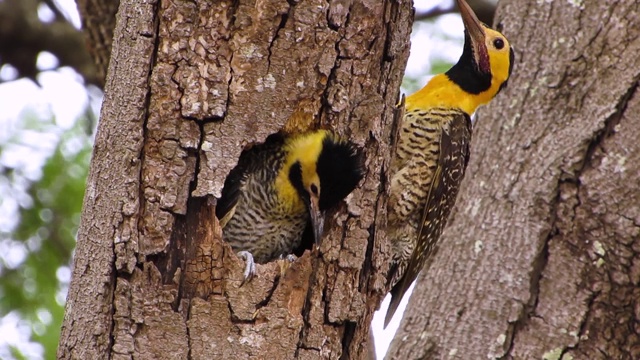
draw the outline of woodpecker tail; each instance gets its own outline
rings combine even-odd
[[[394,285],[390,292],[391,296],[391,300],[385,316],[384,325],[383,329],[387,327],[394,315],[404,295],[412,283],[410,281],[407,285],[406,277],[404,277]]]

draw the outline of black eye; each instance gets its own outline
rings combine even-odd
[[[312,193],[312,194],[317,196],[318,194],[318,188],[315,184],[311,184],[310,189]]]
[[[503,48],[504,46],[504,41],[502,39],[498,38],[493,41],[493,43],[494,47],[499,50]]]

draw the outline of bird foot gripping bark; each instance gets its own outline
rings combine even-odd
[[[256,265],[252,254],[248,251],[239,251],[236,255],[240,258],[245,262],[245,269],[243,273],[243,280],[240,286],[251,281],[256,274]],[[296,261],[297,257],[293,254],[289,254],[285,256],[282,254],[279,259],[282,263],[280,264],[281,272],[282,276],[290,266],[290,264]]]
[[[284,256],[284,254],[281,254],[279,260],[280,272],[280,276],[284,276],[284,275],[287,270],[291,265],[291,264],[297,260],[297,258],[295,255],[291,254]]]
[[[240,286],[241,286],[248,282],[255,276],[256,272],[256,267],[255,262],[253,256],[250,252],[246,251],[241,251],[237,253],[238,257],[245,261],[245,269],[243,273],[243,280]]]
[[[293,254],[289,254],[285,256],[283,255],[285,254],[281,254],[280,256],[280,260],[286,260],[290,263],[292,263],[296,261],[298,257]]]

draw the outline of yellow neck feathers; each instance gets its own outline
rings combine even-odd
[[[481,105],[488,103],[497,93],[502,83],[492,80],[490,88],[478,94],[472,94],[465,91],[456,84],[451,81],[445,74],[440,74],[435,76],[420,90],[406,98],[406,110],[412,110],[418,108],[422,108],[426,109],[439,107],[442,108],[457,108],[470,115]]]
[[[300,208],[305,206],[297,191],[291,183],[289,178],[289,174],[292,166],[298,161],[301,167],[303,186],[307,189],[311,182],[319,182],[316,170],[316,164],[322,150],[323,142],[327,135],[327,130],[319,130],[293,137],[285,144],[285,158],[284,165],[280,170],[276,179],[275,185],[282,203],[296,208]]]

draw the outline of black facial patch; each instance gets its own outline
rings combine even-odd
[[[469,93],[477,95],[490,88],[491,84],[491,72],[484,72],[479,69],[483,68],[477,62],[474,56],[470,37],[467,31],[465,29],[465,41],[462,54],[458,62],[449,70],[445,74],[450,80],[456,84],[463,90]],[[481,54],[477,54],[478,56],[482,56]]]
[[[319,206],[320,210],[324,211],[331,208],[336,205],[350,193],[358,184],[363,177],[362,154],[358,153],[351,143],[344,143],[338,142],[330,137],[324,139],[322,150],[317,163],[317,172],[320,179],[320,193]]]
[[[289,171],[289,179],[291,183],[303,200],[308,207],[309,204],[310,196],[304,187],[302,180],[302,171],[300,162],[295,162],[291,167]]]

